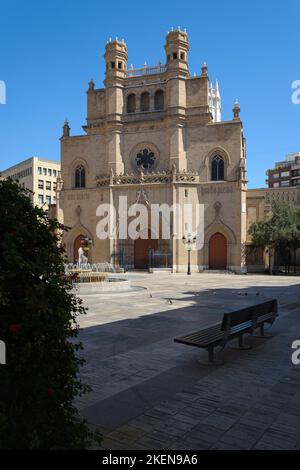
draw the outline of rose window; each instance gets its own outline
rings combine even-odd
[[[154,152],[150,149],[146,148],[137,153],[135,160],[138,167],[144,170],[148,170],[152,168],[153,168],[156,158]]]

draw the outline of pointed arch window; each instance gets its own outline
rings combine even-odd
[[[224,158],[219,155],[217,155],[213,157],[211,165],[211,180],[214,181],[220,181],[224,180],[225,169]]]
[[[76,167],[75,172],[75,188],[84,188],[86,184],[85,177],[85,169],[83,165],[80,165]]]

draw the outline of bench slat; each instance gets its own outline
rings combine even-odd
[[[217,323],[204,328],[204,329],[188,334],[184,336],[175,338],[174,341],[176,342],[208,349],[210,362],[213,362],[213,348],[218,345],[221,345],[237,337],[238,337],[242,345],[242,336],[246,333],[252,333],[255,328],[266,322],[272,323],[274,320],[274,316],[277,317],[277,301],[276,299],[262,303],[233,312],[224,314],[222,322]]]
[[[218,332],[220,333],[213,338],[212,337],[206,340],[204,339],[200,340],[196,339],[191,340],[188,336],[186,337],[179,337],[174,339],[175,342],[181,343],[189,345],[201,347],[205,348],[209,345],[211,345],[219,342],[223,339],[224,335],[224,332]]]

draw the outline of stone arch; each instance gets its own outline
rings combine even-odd
[[[93,247],[94,243],[94,241],[93,237],[91,233],[83,224],[79,223],[75,226],[68,232],[64,235],[64,239],[66,246],[67,257],[70,262],[74,262],[74,243],[76,239],[80,236],[89,237],[92,241],[91,247]],[[90,262],[92,259],[92,249],[91,251],[90,258],[91,256]]]
[[[143,91],[140,96],[140,110],[141,112],[145,112],[150,110],[150,93],[147,91]]]
[[[164,90],[160,89],[159,89],[155,91],[154,96],[154,109],[157,110],[163,110],[164,108],[164,100],[165,102]]]
[[[126,97],[126,112],[129,113],[134,113],[136,110],[136,97],[135,93],[129,93]]]
[[[75,176],[76,168],[83,166],[85,170],[85,187],[89,186],[88,185],[88,181],[90,170],[89,171],[89,166],[86,160],[85,159],[80,157],[73,160],[71,164],[68,169],[69,187],[72,188],[77,189],[81,189],[75,187]]]
[[[226,181],[227,180],[228,168],[231,164],[231,159],[229,153],[222,147],[217,146],[219,147],[215,147],[210,151],[206,154],[204,161],[204,165],[206,169],[206,177],[207,181],[211,181],[211,171],[212,161],[214,157],[218,155],[223,158],[224,162],[224,181]]]
[[[237,239],[235,234],[233,230],[227,225],[219,219],[213,222],[205,228],[204,240],[203,255],[203,264],[208,270],[210,263],[209,257],[210,241],[211,237],[217,233],[221,234],[226,239],[226,243],[227,267],[233,264],[232,261],[232,250],[233,246],[237,244]]]

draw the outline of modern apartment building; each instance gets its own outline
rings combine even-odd
[[[32,197],[33,203],[34,205],[43,206],[47,209],[52,204],[56,204],[56,181],[60,171],[60,163],[55,161],[38,157],[32,157],[2,171],[1,172],[2,178],[10,177],[14,180],[18,180],[19,184],[33,192]]]
[[[269,188],[275,188],[282,187],[284,188],[294,186],[300,186],[300,152],[296,153],[292,153],[287,155],[285,160],[280,162],[275,163],[275,168],[269,169],[266,171],[268,178],[265,180]]]

